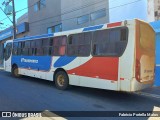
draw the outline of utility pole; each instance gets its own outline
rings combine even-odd
[[[15,18],[16,20],[15,16],[16,18],[15,7],[14,0],[12,0],[13,12],[12,11],[13,17],[13,39],[16,39],[16,21]]]
[[[5,7],[9,5],[10,2],[12,2],[12,8],[13,6],[12,10],[13,20],[12,20],[7,16],[12,13],[5,13],[5,12],[0,6],[0,8],[5,14],[12,23],[13,25],[13,39],[16,39],[16,16],[15,7],[14,0],[8,0],[10,1],[5,3],[5,1],[4,2],[2,5],[6,4],[5,5]]]

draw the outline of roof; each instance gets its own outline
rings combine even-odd
[[[151,22],[150,25],[152,26],[156,33],[160,33],[160,19],[159,21]]]

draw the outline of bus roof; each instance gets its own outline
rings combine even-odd
[[[32,36],[20,38],[15,39],[14,41],[22,41],[36,39],[44,38],[53,37],[55,35],[53,34],[44,34],[42,35]]]
[[[108,28],[122,26],[123,21],[122,23],[122,21],[118,22],[110,23],[98,25],[86,27],[72,30],[64,31],[50,34],[46,34],[34,36],[30,36],[21,38],[18,38],[14,40],[15,42],[18,41],[23,41],[36,39],[45,38],[57,36],[66,35],[76,33],[86,32],[98,30],[104,28],[102,27]],[[136,19],[134,20],[139,20],[137,19]]]

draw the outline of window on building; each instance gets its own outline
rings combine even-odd
[[[40,10],[39,2],[38,2],[34,4],[34,11],[36,12]]]
[[[46,6],[46,0],[40,0],[40,9],[47,7]]]
[[[46,0],[40,0],[34,4],[34,11],[36,12],[46,7]]]
[[[69,35],[68,39],[68,43],[67,54],[70,56],[89,56],[90,54],[90,48],[91,44],[90,46],[91,40],[91,33],[89,32],[87,33],[81,33],[77,34]]]
[[[103,10],[99,10],[95,12],[91,13],[91,19],[92,21],[106,16],[106,9],[101,9]]]
[[[159,16],[158,15],[158,11],[155,11],[155,17]]]
[[[83,15],[85,16],[78,17],[77,20],[77,24],[81,24],[85,23],[89,21],[89,15]]]
[[[128,29],[124,27],[125,28],[115,28],[107,30],[103,30],[97,31],[93,33],[93,55],[100,56],[121,56],[123,53],[126,47],[128,39]]]
[[[61,32],[62,30],[62,24],[59,24],[48,28],[47,32],[49,33],[47,34],[52,33]]]

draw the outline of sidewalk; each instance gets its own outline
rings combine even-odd
[[[153,86],[153,87],[142,90],[138,92],[138,94],[151,97],[155,98],[160,99],[160,86]]]
[[[144,92],[152,94],[160,95],[160,86],[153,86],[153,87],[142,90],[142,92]]]

